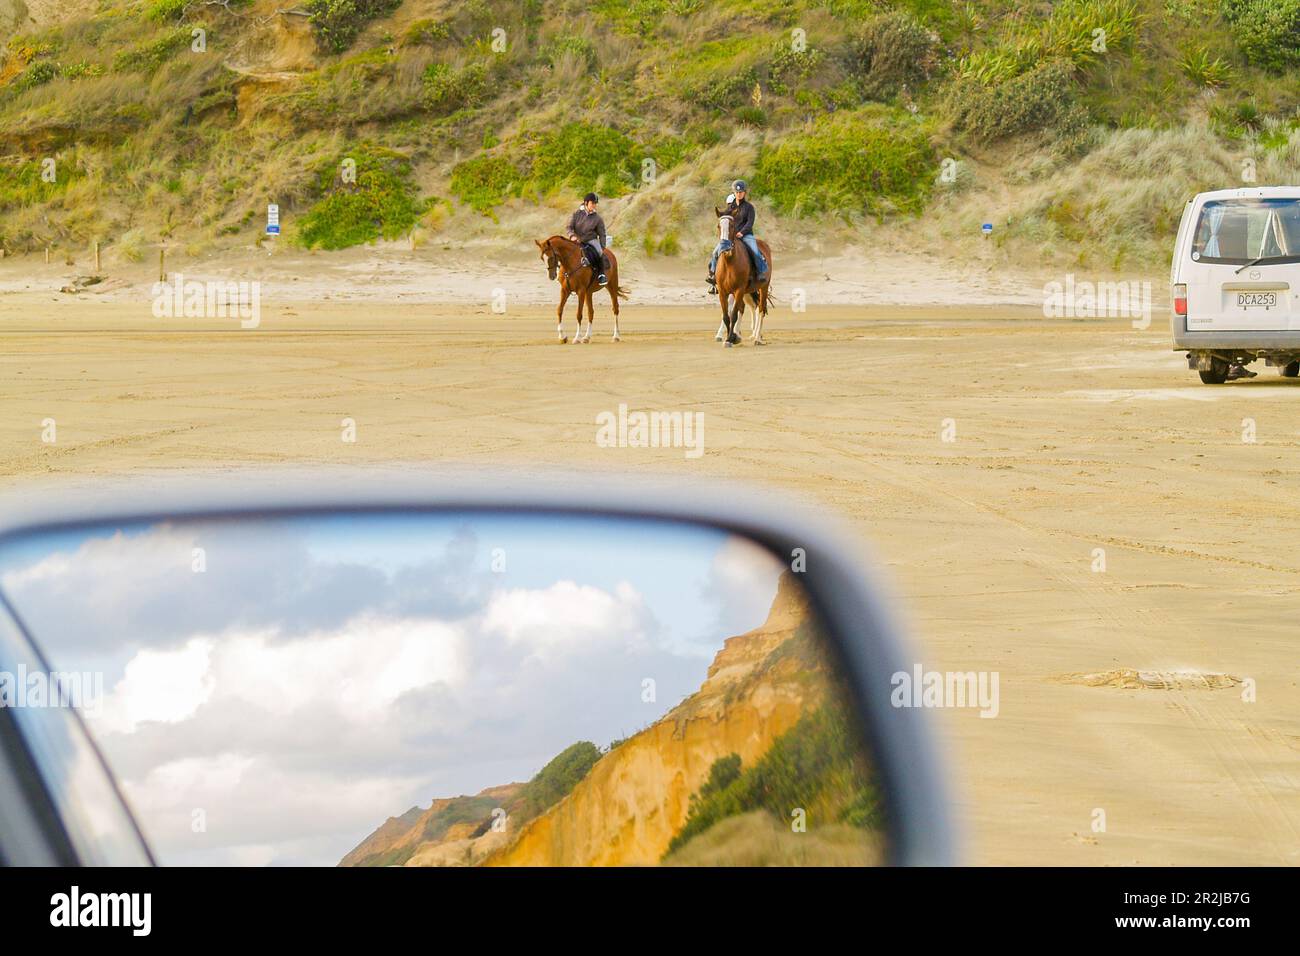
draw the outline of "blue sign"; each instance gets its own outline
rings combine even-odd
[[[982,232],[987,236],[992,233],[993,227],[992,223],[983,223],[981,227]]]

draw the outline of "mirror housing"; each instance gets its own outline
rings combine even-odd
[[[514,482],[495,477],[458,475],[434,482],[422,474],[326,469],[322,472],[250,471],[117,488],[108,487],[90,500],[86,494],[52,494],[44,490],[0,515],[0,551],[29,536],[73,531],[82,527],[189,520],[268,520],[338,514],[434,514],[454,511],[649,520],[705,527],[754,541],[796,572],[814,612],[818,615],[870,747],[887,809],[888,863],[896,865],[949,865],[955,862],[955,844],[948,800],[928,717],[922,708],[896,707],[891,701],[894,674],[912,672],[915,661],[876,582],[853,546],[822,519],[769,493],[720,491],[717,481],[666,484],[584,474]],[[575,501],[575,487],[599,487],[598,502]],[[27,634],[35,646],[40,635]]]

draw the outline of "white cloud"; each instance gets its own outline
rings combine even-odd
[[[703,592],[705,599],[714,602],[718,609],[718,632],[725,635],[739,634],[759,626],[765,621],[776,593],[777,581],[784,567],[771,552],[744,538],[730,537],[717,552],[710,566]]]
[[[39,634],[49,634],[56,665],[73,669],[88,659],[102,665],[111,688],[91,726],[162,862],[204,864],[333,863],[387,817],[417,803],[530,776],[548,758],[579,739],[603,744],[634,731],[663,710],[642,700],[642,681],[654,677],[661,702],[671,703],[698,687],[709,658],[684,650],[627,580],[607,589],[566,579],[538,588],[511,588],[473,562],[473,535],[429,547],[430,560],[388,571],[322,557],[308,548],[301,533],[157,527],[141,534],[103,536],[4,576],[5,585]],[[679,586],[684,607],[698,607],[698,567]],[[729,582],[747,581],[743,551],[722,562]],[[191,548],[206,548],[207,571],[191,570]],[[205,833],[191,826],[196,809],[206,816]]]
[[[88,715],[96,732],[132,733],[141,722],[150,721],[176,723],[189,717],[212,696],[213,682],[210,670],[213,640],[195,637],[179,648],[159,651],[147,649],[137,652],[125,665],[124,676],[106,697],[101,713]]]
[[[546,659],[584,647],[613,644],[634,649],[642,647],[653,620],[641,595],[627,582],[618,583],[613,593],[563,579],[544,589],[509,589],[494,594],[484,614],[483,631],[504,637],[510,645],[523,646],[535,657]]]

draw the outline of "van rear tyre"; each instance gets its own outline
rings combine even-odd
[[[1294,378],[1300,375],[1300,360],[1288,364],[1279,368],[1279,374],[1284,377],[1290,378]]]
[[[1225,384],[1228,370],[1226,366],[1221,366],[1211,370],[1200,370],[1198,373],[1203,384],[1216,385]]]

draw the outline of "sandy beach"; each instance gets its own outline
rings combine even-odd
[[[830,512],[877,557],[928,669],[999,672],[1002,702],[995,720],[966,709],[938,712],[970,862],[985,864],[1293,864],[1300,861],[1300,665],[1294,638],[1300,557],[1287,529],[1300,514],[1292,477],[1300,464],[1299,383],[1264,369],[1256,380],[1206,388],[1170,348],[1162,312],[1145,332],[1123,319],[1044,320],[1040,286],[976,269],[951,277],[936,263],[891,260],[858,273],[867,291],[818,279],[818,260],[790,267],[764,330],[770,345],[724,350],[712,340],[718,313],[686,270],[629,273],[621,343],[611,345],[608,300],[600,301],[591,345],[555,345],[553,295],[540,265],[515,257],[500,274],[483,273],[470,249],[432,275],[422,249],[320,258],[252,254],[225,276],[263,281],[260,323],[250,330],[229,319],[155,319],[149,310],[149,265],[118,271],[101,292],[59,294],[59,285],[89,269],[27,257],[0,268],[0,489],[13,496],[131,476],[278,463],[458,465],[526,476],[539,467],[679,475],[768,486]],[[704,451],[598,447],[595,417],[618,407],[705,413]],[[200,261],[175,266],[187,276],[219,275]],[[807,288],[807,311],[790,311],[793,287]],[[340,442],[341,419],[356,421],[357,443]],[[41,441],[46,419],[57,422],[57,443]],[[505,312],[493,312],[494,288],[506,289]],[[574,492],[599,500],[600,482]]]

